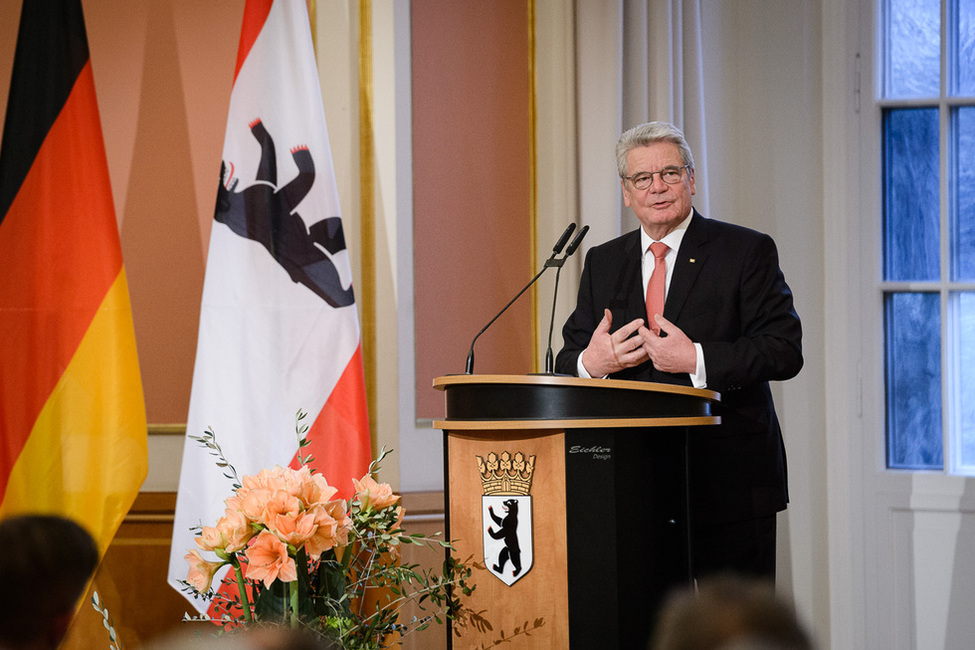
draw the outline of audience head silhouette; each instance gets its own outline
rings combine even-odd
[[[697,594],[687,591],[681,591],[671,596],[661,613],[657,629],[650,646],[651,650],[812,650],[813,646],[809,637],[799,622],[793,609],[776,597],[771,583],[725,575],[701,582]]]
[[[86,530],[71,520],[56,515],[19,515],[0,520],[0,581],[4,587],[0,591],[0,648],[12,650],[56,648],[64,636],[75,612],[76,605],[98,565],[99,555],[96,543]]]
[[[324,639],[313,633],[302,629],[293,629],[277,624],[264,624],[233,631],[218,636],[189,631],[177,631],[150,642],[144,650],[341,650],[341,644]]]

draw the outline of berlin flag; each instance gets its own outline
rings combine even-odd
[[[80,0],[25,0],[22,10],[0,154],[0,434],[0,517],[25,512],[56,514],[72,518],[90,531],[103,554],[136,496],[147,472],[146,416],[127,285]]]
[[[277,465],[297,467],[298,440],[295,434],[295,417],[299,409],[308,412],[311,424],[303,454],[315,456],[311,465],[346,497],[352,496],[352,480],[366,473],[371,457],[359,329],[322,101],[305,0],[247,0],[227,124],[203,293],[198,343],[170,557],[169,583],[181,591],[189,569],[183,555],[196,548],[192,527],[215,524],[233,487],[209,451],[193,439],[211,428],[226,460],[243,477]],[[208,603],[193,602],[201,613]]]

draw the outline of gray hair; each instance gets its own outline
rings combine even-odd
[[[616,156],[619,174],[622,179],[628,175],[627,162],[627,156],[630,151],[638,147],[648,146],[658,142],[669,142],[677,145],[683,164],[694,168],[693,156],[681,130],[668,122],[654,121],[639,125],[628,130],[622,134],[616,146]]]

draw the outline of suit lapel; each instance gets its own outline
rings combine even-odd
[[[708,221],[694,209],[694,214],[680,245],[664,309],[664,317],[673,322],[677,321],[692,287],[705,263],[708,255],[707,249],[708,237]]]
[[[646,320],[645,296],[643,292],[642,279],[642,262],[643,252],[640,248],[640,230],[635,230],[630,236],[624,246],[623,267],[621,277],[626,279],[624,321],[620,323],[614,323],[614,330],[635,319],[640,318]]]

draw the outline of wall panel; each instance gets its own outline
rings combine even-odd
[[[522,0],[485,3],[458,3],[451,0],[416,0],[412,1],[413,167],[417,416],[424,419],[443,416],[442,396],[430,386],[434,376],[462,372],[472,337],[530,280],[531,241],[529,100],[530,96],[529,3]],[[531,312],[527,294],[477,342],[475,370],[480,373],[524,373],[532,371]]]

